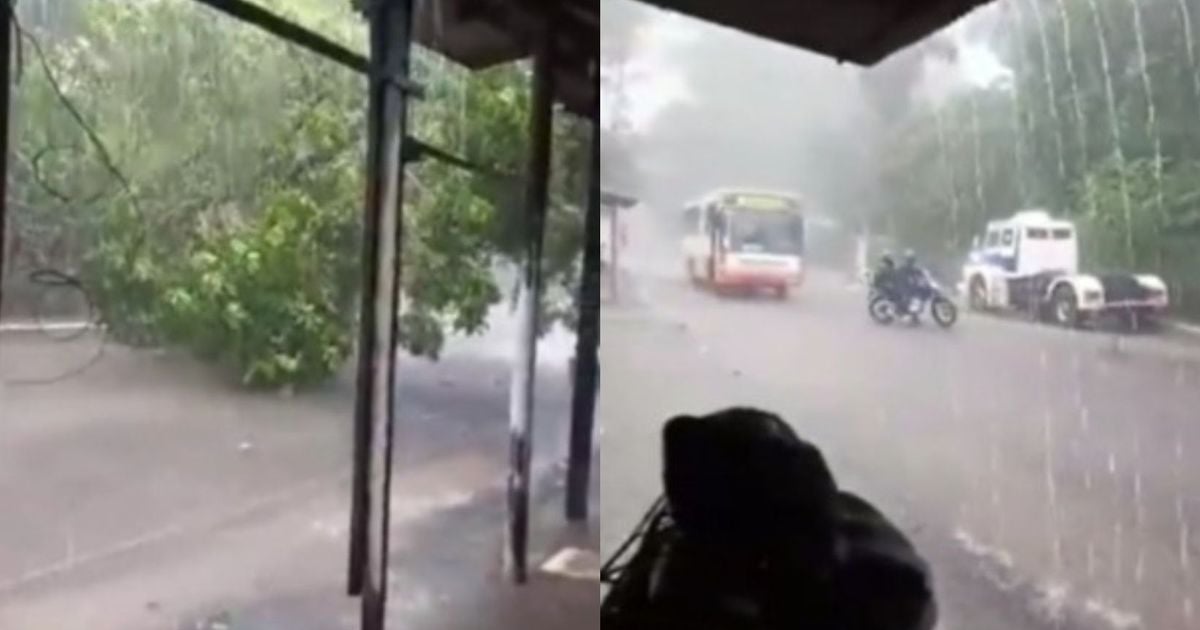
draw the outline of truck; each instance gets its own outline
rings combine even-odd
[[[983,235],[976,237],[963,267],[961,289],[966,293],[969,309],[979,312],[1006,310],[1020,312],[1067,327],[1080,327],[1109,315],[1121,316],[1134,326],[1160,318],[1170,306],[1168,287],[1161,278],[1153,274],[1121,272],[1086,273],[1079,270],[1079,231],[1072,221],[1055,217],[1042,208],[1016,212],[1012,217],[989,222]]]

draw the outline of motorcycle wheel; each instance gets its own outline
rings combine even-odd
[[[930,305],[931,314],[936,323],[943,328],[948,328],[952,326],[956,323],[958,315],[958,309],[952,302],[944,298],[936,298]]]
[[[895,305],[884,296],[875,296],[869,302],[869,313],[872,319],[877,323],[883,325],[889,325],[893,323],[897,317]]]

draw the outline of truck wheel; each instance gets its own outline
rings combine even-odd
[[[1055,323],[1065,327],[1073,328],[1079,326],[1080,320],[1077,297],[1072,287],[1064,285],[1055,289],[1052,299],[1052,308],[1051,312]]]
[[[987,310],[988,306],[988,295],[986,283],[981,277],[975,277],[971,282],[969,289],[969,305],[972,311],[981,312]]]

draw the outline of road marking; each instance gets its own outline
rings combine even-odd
[[[43,322],[29,321],[17,321],[13,322],[0,323],[0,333],[60,332],[78,332],[83,330],[96,329],[100,328],[95,322],[81,321]]]
[[[163,527],[112,545],[81,554],[71,552],[62,560],[29,570],[12,579],[0,583],[0,596],[12,592],[30,583],[68,573],[83,566],[102,561],[186,534],[190,531],[199,531],[216,527],[223,523],[243,517],[260,510],[287,502],[305,496],[321,487],[349,478],[348,472],[337,476],[328,475],[312,478],[279,491],[259,496],[229,510],[218,511],[207,518],[199,521],[186,518]]]

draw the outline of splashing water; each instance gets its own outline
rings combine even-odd
[[[1044,18],[1040,6],[1040,0],[1028,0],[1031,7],[1038,33],[1042,57],[1043,77],[1051,122],[1054,130],[1057,153],[1057,164],[1060,177],[1066,178],[1064,141],[1062,135],[1062,127],[1058,110],[1054,77],[1051,68],[1051,55]]]

